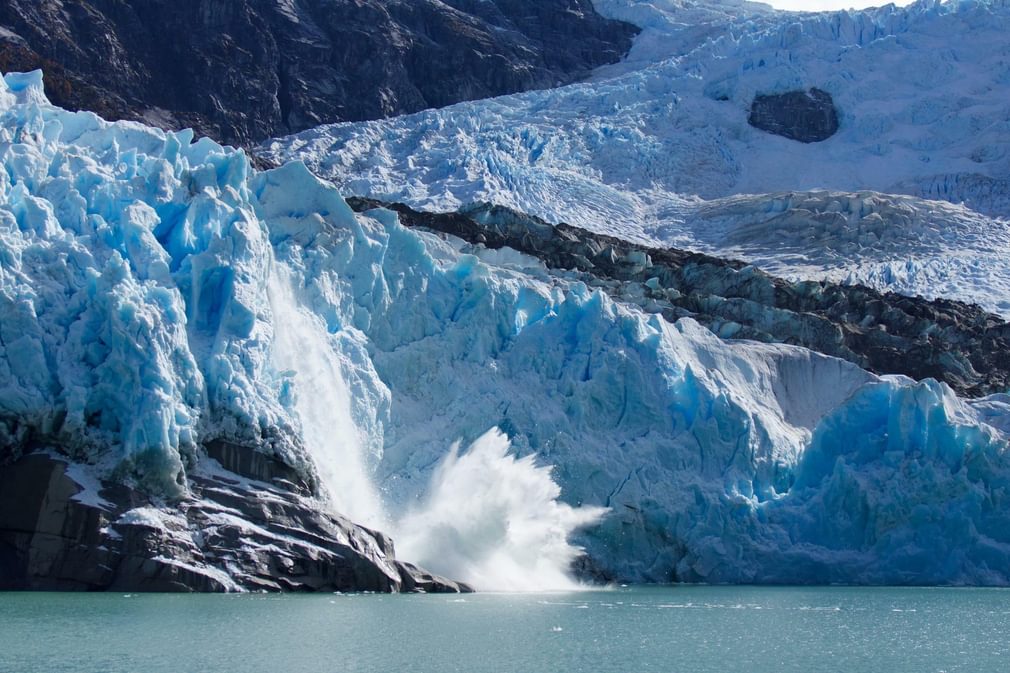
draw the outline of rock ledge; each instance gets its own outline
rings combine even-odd
[[[0,590],[94,590],[179,592],[286,591],[465,592],[471,588],[396,560],[390,538],[323,511],[282,476],[272,482],[256,481],[228,471],[213,459],[205,459],[190,478],[190,495],[178,503],[159,503],[127,487],[98,482],[89,476],[88,468],[48,453],[34,452],[0,469]]]

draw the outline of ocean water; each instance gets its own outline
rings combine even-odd
[[[664,672],[845,673],[1004,672],[1010,670],[1010,591],[993,589],[678,587],[635,588],[548,594],[404,595],[230,595],[0,594],[0,670],[4,673],[225,673],[376,672],[547,673],[660,671]]]

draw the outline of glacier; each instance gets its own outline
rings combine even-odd
[[[909,6],[808,14],[777,12],[750,2],[596,0],[601,14],[637,23],[643,29],[625,62],[600,69],[590,81],[555,89],[473,102],[388,120],[324,126],[264,143],[259,151],[276,161],[301,160],[347,193],[438,211],[454,210],[473,202],[491,201],[539,217],[637,241],[741,258],[787,278],[851,280],[880,289],[974,302],[1004,316],[1010,316],[1005,259],[1010,203],[1010,156],[1007,152],[1010,86],[1005,37],[1010,29],[1010,7],[1005,0],[921,0]],[[746,120],[755,95],[815,88],[830,92],[840,113],[841,129],[824,143],[802,144],[752,128]],[[807,221],[833,247],[850,240],[861,258],[843,260],[801,232],[736,245],[737,232],[780,222],[769,217],[789,201],[792,193],[800,204],[822,199],[824,208],[789,207],[794,228]],[[914,210],[907,219],[885,221],[891,241],[913,238],[917,245],[876,247],[874,212]],[[978,239],[928,241],[919,236],[922,229],[944,230],[950,222],[992,238],[992,245],[978,245]],[[839,218],[820,217],[833,201],[844,204]],[[878,205],[861,212],[846,204],[869,199]]]
[[[194,474],[215,469],[204,448],[219,440],[287,463],[350,516],[383,523],[432,569],[474,578],[485,588],[515,587],[516,575],[548,578],[583,549],[585,576],[635,581],[912,583],[1010,584],[1010,504],[1003,500],[1009,478],[1010,395],[962,400],[942,383],[873,375],[849,363],[794,346],[722,339],[689,318],[670,323],[516,251],[486,249],[449,236],[404,227],[389,209],[354,214],[336,188],[296,161],[261,173],[244,153],[201,138],[61,110],[47,103],[38,72],[5,75],[0,92],[0,453],[4,461],[43,446],[86,466],[89,473],[160,493],[168,510]],[[490,471],[505,490],[487,498],[475,497]]]

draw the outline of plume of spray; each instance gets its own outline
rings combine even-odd
[[[559,501],[560,487],[553,481],[550,467],[537,466],[534,457],[511,457],[509,439],[496,427],[479,438],[462,455],[457,441],[435,471],[425,500],[398,521],[389,520],[369,469],[364,440],[352,417],[350,392],[343,377],[340,359],[318,317],[300,308],[289,270],[276,261],[267,287],[274,318],[273,366],[293,384],[294,409],[301,423],[304,445],[315,465],[332,510],[362,525],[392,532],[399,557],[482,590],[501,591],[571,590],[579,587],[569,574],[571,563],[583,551],[568,541],[573,532],[597,522],[608,510],[597,507],[572,507]]]
[[[268,294],[274,318],[273,366],[293,382],[295,411],[301,423],[304,444],[316,467],[326,496],[333,510],[362,525],[375,528],[386,528],[387,519],[366,462],[365,444],[352,417],[350,392],[344,380],[340,360],[330,343],[325,327],[316,316],[302,310],[294,293],[290,273],[283,264],[275,262],[268,286]]]
[[[579,587],[569,574],[570,565],[583,550],[568,541],[571,534],[600,520],[608,509],[597,507],[573,507],[558,501],[561,489],[552,479],[550,467],[537,466],[533,455],[519,458],[509,455],[510,441],[499,429],[494,428],[476,440],[465,454],[461,454],[458,441],[436,469],[425,501],[407,514],[393,529],[399,555],[435,572],[464,581],[481,590],[504,591],[572,590]]]

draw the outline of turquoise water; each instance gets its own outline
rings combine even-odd
[[[92,594],[0,594],[0,670],[4,673],[220,673],[381,672],[548,673],[661,671],[665,672],[844,673],[1004,672],[1010,670],[1010,590],[980,589],[676,587],[672,588],[630,588],[570,594],[435,596],[341,595],[284,596],[276,595],[215,596]]]

